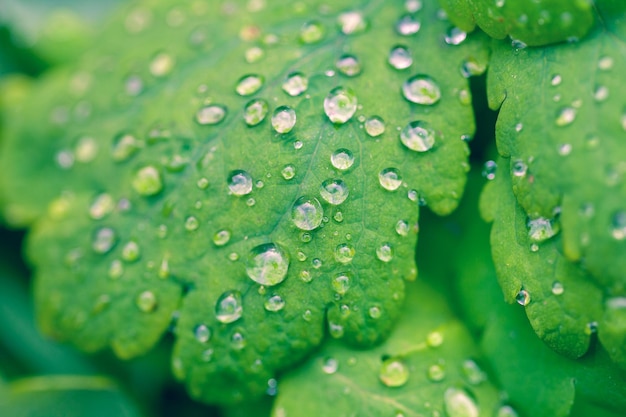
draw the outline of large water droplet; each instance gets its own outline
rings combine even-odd
[[[150,196],[158,194],[163,188],[163,182],[160,173],[156,167],[152,166],[146,166],[137,171],[132,181],[132,185],[136,192],[143,196]]]
[[[243,118],[245,122],[248,126],[255,126],[261,123],[266,117],[268,113],[269,109],[268,103],[262,99],[254,99],[249,102],[245,105]]]
[[[379,184],[385,189],[389,191],[395,191],[401,186],[402,182],[402,178],[399,172],[396,168],[385,168],[378,174]]]
[[[420,21],[416,19],[413,15],[408,14],[403,16],[397,21],[395,26],[397,31],[400,35],[407,36],[413,35],[419,31],[421,27]]]
[[[441,97],[441,92],[437,83],[430,77],[426,75],[419,74],[410,78],[403,83],[402,90],[404,97],[411,102],[423,105],[432,105],[438,102]]]
[[[309,21],[303,25],[300,31],[300,41],[306,44],[310,44],[318,42],[322,39],[325,33],[324,26],[318,21]]]
[[[196,120],[198,124],[203,125],[214,125],[219,123],[225,118],[227,110],[225,106],[213,104],[203,107],[197,111],[196,116]]]
[[[294,109],[288,106],[280,106],[274,110],[271,120],[272,128],[277,132],[283,134],[290,132],[296,124],[296,113]]]
[[[388,57],[388,61],[390,65],[394,68],[398,70],[402,70],[410,67],[413,63],[413,59],[410,52],[408,48],[404,46],[399,45],[393,47],[390,51]]]
[[[335,260],[340,263],[345,264],[351,262],[354,257],[356,253],[355,248],[351,245],[344,243],[337,245],[334,254]]]
[[[372,116],[365,121],[364,126],[366,132],[369,136],[374,137],[379,136],[384,133],[385,129],[385,125],[384,121],[381,117],[377,116]]]
[[[358,103],[355,93],[350,89],[342,87],[333,88],[326,97],[323,105],[325,113],[331,122],[339,124],[345,123],[350,120],[356,111]]]
[[[264,302],[264,307],[266,311],[273,312],[277,312],[283,309],[285,305],[285,302],[283,298],[278,295],[274,295],[270,297]]]
[[[322,223],[323,217],[323,210],[319,201],[315,197],[311,198],[304,196],[296,200],[291,209],[291,217],[292,221],[299,229],[308,231],[316,229]]]
[[[218,299],[215,308],[216,319],[220,322],[226,324],[234,322],[241,318],[243,312],[241,292],[234,290],[224,292]]]
[[[458,45],[462,43],[467,37],[467,33],[455,26],[449,28],[444,37],[445,42],[449,45]]]
[[[357,57],[353,55],[349,54],[343,54],[336,62],[336,66],[339,71],[343,74],[349,77],[353,77],[359,75],[361,72],[361,64]]]
[[[282,89],[290,96],[297,96],[303,93],[307,90],[308,86],[308,78],[303,74],[299,72],[291,72],[286,78],[282,85]]]
[[[344,171],[349,169],[353,165],[354,161],[354,157],[351,151],[344,148],[342,148],[335,151],[331,156],[331,164],[337,169]]]
[[[250,279],[262,285],[269,286],[273,286],[279,284],[286,278],[289,265],[289,258],[286,252],[280,247],[273,243],[267,243],[254,247],[249,253],[246,264],[246,272]]]
[[[516,299],[517,303],[523,306],[527,306],[530,303],[531,299],[530,293],[527,290],[523,289],[521,290],[520,290],[516,296]]]
[[[349,290],[351,285],[351,281],[350,276],[346,273],[340,273],[333,278],[331,284],[333,289],[337,294],[341,295],[345,295]]]
[[[246,171],[240,170],[234,170],[229,174],[228,183],[228,187],[231,193],[236,196],[243,196],[249,194],[252,190],[253,186],[253,182],[251,176]]]
[[[340,179],[326,179],[321,185],[320,190],[320,194],[324,200],[331,204],[336,205],[342,204],[347,198],[349,194],[348,188],[344,181]]]
[[[383,362],[380,369],[379,376],[380,381],[386,386],[391,387],[399,387],[405,385],[408,380],[410,374],[407,366],[401,359],[392,357],[385,360]]]
[[[250,74],[242,77],[238,81],[235,89],[238,94],[242,96],[248,96],[254,94],[259,91],[262,87],[264,82],[264,78],[262,76],[254,74]]]
[[[195,327],[193,331],[195,337],[198,342],[203,343],[207,343],[210,339],[211,335],[211,331],[208,326],[204,324],[200,324]]]
[[[534,219],[529,219],[527,223],[528,231],[528,235],[530,239],[535,242],[542,242],[556,235],[560,230],[558,223],[553,220],[542,217],[539,217]]]
[[[444,407],[446,412],[449,417],[479,417],[479,409],[475,402],[464,390],[450,387],[444,392]]]
[[[142,291],[137,297],[135,301],[137,306],[141,311],[146,313],[151,312],[155,310],[157,306],[157,300],[155,294],[151,291]]]
[[[96,230],[93,239],[92,243],[92,247],[93,251],[100,254],[104,254],[109,252],[113,247],[117,241],[117,237],[115,232],[112,228],[108,227],[103,227]]]
[[[393,251],[390,243],[384,243],[376,249],[376,252],[377,258],[383,262],[390,262],[393,258]]]
[[[413,121],[407,124],[400,132],[400,140],[408,149],[419,152],[424,152],[430,150],[435,144],[437,133],[428,122],[417,120],[419,121]]]

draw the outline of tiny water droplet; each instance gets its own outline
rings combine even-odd
[[[390,262],[393,258],[393,251],[390,243],[384,243],[376,249],[376,255],[378,259],[385,263]]]
[[[288,74],[285,80],[282,85],[282,89],[289,95],[293,97],[298,96],[304,93],[308,88],[308,78],[303,74],[299,72],[293,72]]]
[[[209,180],[208,179],[203,177],[203,178],[198,179],[197,183],[196,184],[198,188],[203,190],[207,188],[209,184]]]
[[[195,337],[198,342],[202,343],[206,343],[210,340],[211,336],[211,331],[208,326],[204,324],[200,324],[195,327],[193,331]]]
[[[421,22],[414,17],[414,16],[410,14],[403,15],[397,22],[395,26],[397,33],[403,36],[409,36],[415,34],[420,30],[421,26]]]
[[[535,242],[542,242],[556,235],[560,230],[558,223],[553,220],[542,217],[539,217],[534,219],[530,219],[527,221],[528,235],[531,240]]]
[[[565,126],[569,125],[575,121],[576,115],[576,109],[572,107],[565,107],[560,110],[558,114],[555,122],[557,126]]]
[[[339,365],[339,363],[336,358],[328,357],[324,359],[322,366],[322,371],[326,374],[330,375],[336,373],[338,369]]]
[[[246,75],[239,79],[235,88],[237,94],[243,96],[247,96],[252,95],[259,91],[262,87],[264,83],[264,77],[254,74]]]
[[[445,377],[446,375],[445,370],[442,365],[436,364],[429,366],[428,370],[427,371],[427,376],[430,381],[434,382],[438,382],[442,381]]]
[[[358,76],[361,72],[361,64],[357,57],[353,55],[349,54],[344,54],[337,60],[335,64],[340,73],[346,76],[351,77]]]
[[[403,236],[407,236],[409,232],[409,223],[403,220],[399,220],[396,224],[395,226],[395,230],[398,235]]]
[[[303,25],[300,31],[300,41],[305,44],[312,44],[318,42],[323,38],[325,34],[325,30],[323,25],[318,21],[309,21]]]
[[[360,33],[366,30],[368,25],[365,19],[361,13],[357,11],[348,11],[350,12],[341,13],[338,18],[339,27],[342,33],[346,35],[351,35],[355,34]]]
[[[151,74],[155,77],[162,77],[170,74],[173,69],[175,62],[174,58],[170,55],[164,52],[161,52],[154,56],[154,57],[150,63],[149,69]]]
[[[411,150],[418,152],[425,152],[431,149],[435,143],[437,134],[428,122],[417,120],[419,121],[413,121],[407,124],[400,132],[400,139],[404,146]]]
[[[410,375],[409,370],[405,363],[401,359],[392,357],[383,361],[379,373],[379,379],[386,387],[400,387],[406,384]]]
[[[343,214],[341,211],[338,211],[334,214],[333,218],[336,222],[341,223],[343,220],[344,219]]]
[[[228,187],[231,193],[236,196],[243,196],[248,194],[252,191],[253,185],[252,177],[246,171],[240,170],[234,170],[229,174],[228,183]]]
[[[552,288],[551,290],[554,295],[562,295],[564,292],[564,288],[563,284],[558,281],[555,281],[552,286]]]
[[[326,179],[321,185],[320,190],[320,194],[323,199],[329,203],[333,205],[338,205],[343,203],[347,198],[349,194],[348,188],[344,181],[340,179]]]
[[[77,162],[83,163],[87,163],[92,161],[97,156],[98,150],[98,144],[94,138],[88,136],[84,136],[79,139],[75,147],[74,152],[75,158]]]
[[[340,324],[329,322],[328,324],[330,336],[336,339],[338,339],[343,337],[345,332],[344,327]]]
[[[217,320],[222,323],[226,324],[234,322],[241,318],[243,312],[241,292],[234,290],[223,292],[222,294],[218,299],[215,306],[215,315]]]
[[[280,106],[274,110],[271,120],[272,127],[276,132],[281,134],[285,134],[291,131],[294,127],[296,123],[296,113],[294,109],[288,106]]]
[[[373,306],[368,309],[368,313],[371,319],[377,319],[381,317],[382,313],[380,307],[376,306]]]
[[[124,270],[123,265],[121,261],[116,259],[112,261],[109,267],[108,274],[109,278],[114,280],[120,278],[123,274]]]
[[[99,220],[105,217],[113,211],[115,207],[115,202],[112,196],[106,193],[102,193],[95,198],[90,206],[89,210],[89,214],[91,218],[95,220]]]
[[[254,99],[247,103],[244,108],[244,115],[243,115],[245,123],[249,126],[256,126],[262,122],[266,117],[269,111],[269,107],[267,102],[262,99]]]
[[[612,216],[611,223],[611,233],[613,238],[620,241],[626,239],[626,211],[618,211]]]
[[[231,236],[231,232],[227,229],[223,229],[218,231],[214,234],[212,239],[214,244],[217,246],[223,246],[227,244],[230,240]]]
[[[512,174],[516,177],[522,177],[526,175],[528,167],[527,166],[523,161],[519,160],[518,160],[513,163],[511,170],[512,168]]]
[[[389,191],[395,191],[401,186],[402,182],[402,178],[399,172],[396,168],[385,168],[378,174],[379,184],[385,189]]]
[[[331,164],[337,169],[343,171],[347,170],[353,165],[354,161],[354,157],[351,151],[345,148],[341,148],[336,150],[331,156]]]
[[[158,194],[163,188],[163,181],[160,173],[156,167],[150,165],[142,168],[137,171],[132,181],[132,186],[136,192],[143,196],[152,196]]]
[[[197,111],[196,116],[196,120],[198,124],[203,125],[214,125],[219,123],[225,118],[227,111],[225,106],[213,104],[203,107]]]
[[[155,310],[157,306],[157,300],[155,294],[151,291],[146,290],[140,293],[137,297],[135,301],[136,305],[141,311],[146,313],[151,312]]]
[[[419,74],[408,79],[403,83],[402,90],[404,97],[411,102],[423,105],[432,105],[438,102],[441,97],[441,92],[439,86],[430,76]]]
[[[490,160],[486,162],[485,163],[483,167],[482,174],[483,177],[490,181],[494,179],[495,179],[497,168],[497,164],[494,160]]]
[[[342,273],[337,275],[333,279],[331,284],[333,289],[337,294],[342,295],[346,294],[350,288],[351,284],[351,280],[347,273]]]
[[[453,26],[448,29],[445,35],[444,40],[448,45],[455,45],[453,46],[460,45],[467,37],[467,33],[457,27]]]
[[[429,347],[436,347],[441,346],[444,340],[444,337],[442,333],[438,331],[433,331],[427,335],[426,342]]]
[[[372,116],[365,121],[364,126],[366,132],[369,136],[373,137],[377,137],[383,134],[385,130],[385,125],[384,121],[381,117],[377,116]]]
[[[269,286],[273,286],[279,284],[286,278],[289,266],[289,258],[286,252],[280,247],[273,243],[266,243],[255,247],[251,250],[247,258],[246,265],[246,272],[249,278],[262,285]]]
[[[517,412],[511,406],[507,405],[502,405],[497,411],[495,417],[519,417]]]
[[[325,113],[331,122],[338,124],[343,124],[350,120],[356,111],[358,103],[355,93],[351,89],[342,87],[336,87],[330,91],[324,100],[323,107]]]
[[[446,390],[444,394],[444,409],[449,417],[479,417],[479,410],[475,401],[471,398],[467,392],[461,389],[451,387]]]
[[[92,247],[93,251],[99,254],[105,254],[109,252],[117,242],[117,236],[115,232],[112,228],[108,227],[103,227],[96,230],[93,237],[92,243]]]
[[[283,298],[278,295],[274,295],[270,297],[265,301],[264,306],[265,310],[269,311],[270,312],[277,312],[283,309],[285,305],[285,302]]]
[[[612,68],[614,63],[613,59],[609,56],[604,56],[599,59],[598,64],[598,68],[602,70],[608,70]]]
[[[351,262],[354,257],[356,253],[355,248],[351,245],[344,243],[338,245],[335,249],[334,256],[336,261],[345,264]]]
[[[413,63],[413,59],[409,50],[406,46],[398,45],[391,48],[388,57],[388,63],[394,68],[398,70],[402,70],[410,67]]]
[[[261,60],[265,55],[265,53],[263,49],[259,47],[251,47],[245,51],[245,58],[246,62],[251,63],[255,63]]]
[[[529,292],[523,289],[521,290],[520,290],[516,296],[516,300],[518,304],[522,306],[526,306],[530,303],[531,299],[530,294]]]
[[[322,264],[323,264],[321,260],[322,259],[316,258],[315,257],[312,261],[312,265],[314,269],[318,269],[321,268]]]
[[[295,226],[302,230],[309,231],[318,228],[322,222],[323,216],[323,209],[319,201],[313,197],[302,196],[295,201],[291,210],[291,219]]]
[[[140,148],[140,144],[138,140],[135,136],[128,134],[122,134],[115,137],[113,141],[111,151],[111,155],[112,159],[116,162],[122,162],[127,160],[137,152]]]
[[[237,331],[232,334],[231,339],[231,345],[235,350],[239,350],[243,349],[246,345],[246,341],[245,337],[242,332],[238,331]]]
[[[138,260],[141,254],[140,246],[133,240],[131,240],[122,248],[121,259],[127,262],[134,262]]]
[[[561,75],[557,74],[553,75],[550,82],[552,86],[557,86],[561,84],[562,80],[562,79]]]
[[[463,375],[469,384],[474,385],[478,385],[487,380],[487,375],[479,366],[473,359],[467,359],[463,361],[461,368]]]

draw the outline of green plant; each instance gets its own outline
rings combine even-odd
[[[626,146],[620,142],[626,129],[626,110],[620,76],[626,72],[626,8],[617,1],[441,1],[450,21],[436,1],[297,3],[253,1],[220,2],[151,0],[126,5],[98,34],[80,37],[82,25],[68,35],[71,50],[55,37],[30,51],[55,65],[35,80],[7,76],[2,88],[0,208],[8,226],[29,228],[25,254],[34,269],[37,320],[45,333],[92,353],[109,347],[122,359],[151,352],[166,333],[173,333],[172,370],[194,399],[224,406],[225,414],[268,413],[269,405],[252,402],[273,395],[272,415],[422,415],[475,416],[479,415],[616,416],[626,409],[626,292],[623,272],[626,266]],[[478,216],[481,164],[496,152],[500,155],[484,165],[480,208],[491,229],[492,266],[486,226]],[[482,101],[498,111],[493,142],[493,117]]]

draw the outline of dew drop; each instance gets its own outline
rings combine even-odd
[[[613,238],[620,241],[626,239],[626,211],[619,211],[613,215],[611,222],[611,233]]]
[[[102,193],[95,198],[90,206],[89,210],[89,214],[91,218],[95,220],[99,220],[105,217],[113,211],[115,207],[115,202],[112,196],[106,193]]]
[[[331,164],[337,169],[343,171],[347,170],[353,165],[354,161],[354,157],[351,151],[344,148],[342,148],[335,151],[331,156]]]
[[[562,79],[561,75],[557,74],[553,75],[550,82],[552,86],[557,86],[561,84],[562,80]]]
[[[120,278],[123,274],[124,271],[122,262],[121,261],[116,259],[112,261],[109,267],[108,274],[109,278],[114,280]]]
[[[243,312],[241,292],[234,290],[223,292],[223,294],[218,298],[215,308],[215,315],[217,320],[222,323],[226,324],[234,322],[241,318]]]
[[[385,263],[390,262],[393,258],[393,251],[390,243],[384,243],[376,249],[376,255],[378,259]]]
[[[290,180],[294,178],[296,174],[296,170],[294,165],[290,164],[289,164],[285,166],[284,166],[281,172],[282,177],[286,180]]]
[[[247,96],[252,95],[259,91],[262,87],[264,83],[264,77],[254,74],[250,74],[244,76],[238,80],[235,90],[239,95],[243,96]]]
[[[555,122],[557,126],[565,126],[569,125],[575,121],[576,115],[576,109],[572,107],[565,107],[560,110],[558,114]]]
[[[279,284],[286,278],[289,266],[289,258],[286,252],[280,247],[273,243],[267,243],[254,247],[250,252],[246,261],[246,272],[249,278],[262,285],[269,286],[273,286]]]
[[[231,339],[231,345],[235,350],[239,350],[243,349],[246,345],[246,341],[245,337],[242,332],[238,331],[232,334]]]
[[[150,165],[142,168],[137,171],[132,181],[132,186],[136,192],[143,196],[152,196],[158,194],[163,188],[163,183],[161,175],[157,168]]]
[[[113,141],[111,151],[111,155],[112,159],[116,162],[122,162],[127,160],[137,152],[140,148],[140,144],[136,137],[132,135],[128,134],[122,134],[115,137]]]
[[[309,231],[318,228],[322,222],[323,218],[323,209],[319,201],[315,197],[310,198],[305,196],[302,196],[295,201],[291,210],[291,219],[295,226],[302,230]]]
[[[259,47],[252,47],[248,49],[247,49],[244,54],[246,62],[251,63],[255,63],[261,60],[265,55],[265,53],[263,49]]]
[[[328,358],[325,358],[322,364],[322,371],[326,374],[331,375],[337,372],[339,365],[339,363],[337,359],[330,357],[326,357]]]
[[[527,166],[523,161],[519,160],[518,160],[513,163],[512,168],[511,167],[513,176],[518,177],[522,177],[526,175],[528,167]]]
[[[274,295],[270,297],[264,302],[264,307],[266,311],[273,312],[277,312],[283,309],[285,305],[285,302],[283,298],[278,295]]]
[[[188,231],[194,231],[198,229],[199,225],[199,223],[198,219],[194,216],[190,216],[186,218],[185,223],[185,229]]]
[[[206,343],[210,340],[211,336],[211,331],[208,326],[204,324],[200,324],[195,327],[193,331],[195,337],[198,342],[202,343]]]
[[[463,375],[469,384],[474,385],[478,385],[487,380],[487,376],[485,372],[481,369],[475,361],[471,359],[468,359],[463,361],[461,368]]]
[[[430,76],[419,74],[408,79],[403,83],[402,90],[404,97],[411,102],[423,105],[432,105],[438,102],[441,97],[441,92],[439,86]]]
[[[333,278],[331,284],[333,289],[337,294],[341,295],[345,295],[348,291],[350,289],[351,283],[350,277],[345,273],[340,273]]]
[[[386,387],[400,387],[406,384],[410,375],[409,370],[405,363],[398,358],[391,357],[383,361],[379,373],[379,379]]]
[[[436,133],[435,131],[428,122],[418,120],[409,123],[400,131],[400,139],[404,146],[411,150],[419,152],[425,152],[429,150],[434,146],[436,139]]]
[[[356,111],[358,103],[355,93],[350,89],[342,87],[336,87],[330,91],[324,100],[323,107],[325,113],[331,122],[338,124],[343,124],[350,120]]]
[[[295,150],[298,150],[302,148],[303,146],[303,142],[299,140],[298,140],[294,142],[294,146],[293,144]]]
[[[345,332],[344,327],[340,324],[329,322],[328,324],[329,328],[329,332],[330,336],[336,339],[338,339],[343,337]]]
[[[299,275],[300,278],[303,282],[308,283],[312,281],[312,277],[309,271],[306,270],[302,270]]]
[[[157,300],[155,294],[151,291],[146,290],[140,293],[137,297],[135,301],[136,305],[141,311],[146,313],[151,312],[155,310],[157,306]]]
[[[376,306],[373,306],[368,309],[368,315],[373,319],[377,319],[381,317],[382,313],[380,307]]]
[[[441,346],[444,340],[444,337],[442,333],[438,331],[433,331],[427,335],[426,342],[429,347],[436,347]]]
[[[420,21],[416,19],[413,15],[408,14],[403,16],[397,21],[395,26],[396,30],[400,35],[405,36],[409,36],[415,34],[420,30],[421,26]]]
[[[361,13],[357,11],[349,11],[339,15],[338,20],[339,27],[342,33],[346,35],[351,35],[355,34],[360,33],[366,30],[368,25],[366,21]]]
[[[282,85],[282,89],[289,95],[293,97],[298,96],[305,92],[308,87],[308,78],[299,72],[291,72],[286,78]]]
[[[594,99],[599,102],[603,102],[604,101],[608,98],[609,94],[609,89],[605,86],[597,86],[595,90],[594,91]]]
[[[201,125],[214,125],[219,123],[225,118],[227,110],[225,106],[214,104],[203,107],[197,111],[196,116],[196,122]]]
[[[381,117],[377,116],[372,116],[365,121],[364,126],[366,132],[369,136],[373,137],[377,137],[383,134],[385,130],[385,125],[384,121]]]
[[[97,156],[98,150],[98,145],[95,139],[86,135],[85,137],[81,137],[75,147],[74,154],[77,162],[86,163],[90,162]]]
[[[347,186],[343,180],[339,179],[326,179],[321,185],[320,190],[320,194],[323,199],[329,203],[333,205],[338,205],[343,203],[347,198],[349,194],[349,190]]]
[[[348,54],[344,54],[337,60],[335,65],[339,72],[346,76],[351,77],[358,76],[361,72],[361,64],[359,60],[354,55]]]
[[[236,196],[243,196],[251,193],[253,186],[253,182],[250,174],[245,171],[241,170],[234,170],[229,174],[228,183],[228,187],[231,193]]]
[[[395,226],[395,230],[398,235],[403,236],[407,236],[409,232],[409,223],[403,220],[399,220],[396,224]]]
[[[449,417],[479,417],[479,410],[477,405],[475,402],[464,390],[450,387],[444,392],[444,409]]]
[[[551,293],[555,295],[562,295],[564,292],[564,288],[563,284],[558,281],[556,281],[552,284]]]
[[[556,235],[560,230],[557,222],[543,217],[539,217],[534,219],[529,219],[527,223],[528,235],[531,240],[535,242],[542,242]]]
[[[609,56],[602,56],[598,62],[598,68],[602,70],[608,70],[612,68],[614,63],[613,59]]]
[[[427,376],[430,381],[434,382],[438,382],[442,381],[445,377],[446,375],[445,370],[442,365],[437,364],[436,364],[429,366],[429,367],[427,371]]]
[[[245,123],[249,126],[255,126],[261,123],[266,117],[268,113],[269,109],[268,103],[262,99],[254,99],[247,103],[244,108],[244,113],[243,115]]]
[[[388,56],[388,63],[394,68],[398,70],[402,70],[410,67],[413,63],[413,59],[409,50],[407,47],[399,45],[392,47]]]
[[[93,237],[92,243],[92,247],[93,251],[99,254],[105,254],[109,252],[117,242],[117,237],[115,232],[112,228],[108,227],[103,227],[96,230]]]
[[[516,300],[518,304],[522,306],[527,306],[530,302],[531,298],[529,292],[523,289],[521,290],[520,290],[516,296]]]
[[[305,44],[312,44],[320,41],[324,37],[325,31],[324,26],[318,21],[309,21],[303,25],[300,31],[300,41]]]
[[[467,33],[457,27],[452,26],[448,29],[445,35],[444,40],[448,45],[455,45],[453,46],[460,45],[467,37]]]
[[[135,241],[131,240],[122,248],[121,256],[123,261],[130,262],[134,262],[138,260],[141,254],[140,246]]]
[[[214,244],[219,247],[219,246],[223,246],[227,244],[230,240],[231,236],[231,232],[227,229],[223,229],[218,231],[213,235],[212,239]]]
[[[378,174],[379,184],[385,189],[389,191],[395,191],[401,186],[402,182],[402,178],[399,172],[396,168],[385,168]]]
[[[276,132],[281,134],[285,134],[291,131],[294,127],[296,123],[296,113],[294,109],[288,106],[280,106],[274,110],[271,120],[272,127]]]
[[[345,264],[351,262],[355,255],[356,251],[354,247],[348,244],[344,243],[340,244],[335,248],[334,255],[336,261]]]
[[[495,417],[519,417],[517,412],[511,406],[507,405],[502,405],[497,411]]]
[[[322,259],[316,258],[315,257],[312,261],[312,265],[314,269],[318,269],[321,268],[322,264],[323,264],[321,260]]]
[[[497,163],[493,160],[489,160],[483,165],[482,176],[488,180],[490,181],[494,179],[495,179],[497,167]]]
[[[161,52],[154,56],[149,66],[150,72],[154,77],[162,77],[167,75],[171,73],[175,64],[174,58],[170,55],[164,52]]]

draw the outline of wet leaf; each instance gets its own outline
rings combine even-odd
[[[462,193],[468,168],[466,143],[475,130],[464,64],[469,60],[484,70],[485,49],[481,35],[450,44],[443,41],[450,23],[441,20],[432,1],[416,12],[378,2],[336,2],[321,8],[311,4],[265,4],[231,2],[220,4],[154,2],[130,6],[111,23],[95,50],[88,51],[76,66],[60,68],[40,82],[30,100],[9,110],[7,134],[0,161],[11,174],[0,179],[5,200],[4,216],[15,225],[33,224],[28,253],[37,270],[36,293],[40,322],[46,332],[91,351],[110,346],[123,358],[145,353],[171,327],[177,338],[171,365],[177,377],[185,380],[192,396],[210,402],[230,403],[264,394],[272,375],[300,360],[320,343],[325,334],[363,347],[379,342],[389,333],[402,304],[404,283],[418,274],[413,260],[419,204],[427,204],[435,213],[446,214],[455,208]],[[379,314],[368,312],[376,304]]]

